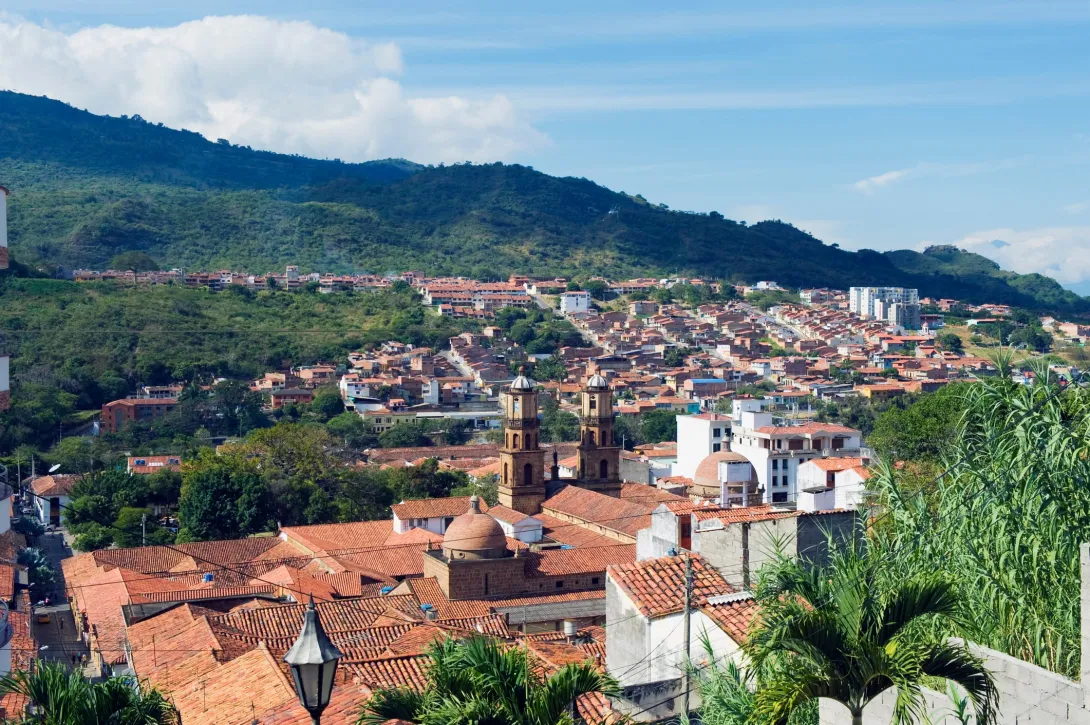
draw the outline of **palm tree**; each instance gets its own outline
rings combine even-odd
[[[54,662],[41,662],[34,672],[15,671],[0,680],[0,694],[14,693],[26,697],[32,713],[20,721],[23,725],[180,725],[180,718],[174,706],[157,690],[143,687],[129,679],[113,677],[99,684],[91,684],[76,671]]]
[[[549,676],[544,674],[540,665],[522,648],[508,646],[486,637],[474,637],[462,640],[447,639],[433,644],[429,652],[430,662],[427,669],[427,686],[423,692],[405,688],[377,690],[356,721],[358,725],[378,725],[394,718],[424,725],[447,725],[454,723],[481,725],[567,725],[575,722],[574,703],[581,696],[593,693],[609,695],[619,694],[618,685],[613,679],[588,663],[566,665]]]
[[[752,721],[772,725],[784,725],[796,710],[820,697],[838,701],[850,711],[855,725],[860,725],[865,705],[888,689],[895,690],[894,721],[902,724],[925,719],[922,689],[926,677],[950,681],[960,686],[974,706],[977,725],[990,725],[995,718],[998,695],[991,675],[964,646],[950,642],[947,636],[957,630],[959,605],[957,590],[949,580],[940,574],[903,575],[885,551],[867,542],[833,552],[827,565],[814,566],[781,556],[762,570],[757,595],[762,605],[761,623],[750,636],[745,649],[759,677]]]

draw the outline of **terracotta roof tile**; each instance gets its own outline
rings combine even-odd
[[[629,564],[610,566],[606,575],[627,595],[645,617],[659,617],[681,611],[684,605],[686,565],[684,555],[646,560]],[[691,554],[694,582],[692,602],[695,607],[702,607],[709,597],[730,593],[733,591],[716,569],[707,565],[699,555]]]
[[[706,604],[700,609],[706,614],[727,634],[737,643],[742,644],[747,637],[753,622],[759,612],[760,607],[753,597],[749,596],[732,601]]]
[[[466,513],[469,509],[469,496],[462,497],[436,498],[404,501],[391,507],[394,514],[401,520],[420,518],[454,517]],[[482,512],[487,512],[488,508],[487,504],[481,501],[480,506]]]
[[[650,510],[654,507],[640,505],[574,486],[568,486],[542,503],[542,510],[551,515],[566,515],[583,521],[590,522],[634,538],[637,532],[650,524]]]

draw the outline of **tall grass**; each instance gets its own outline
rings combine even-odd
[[[1060,393],[1057,380],[1044,363],[1034,364],[1037,382],[1026,387],[1009,381],[1009,358],[999,356],[1000,375],[964,388],[964,415],[945,451],[941,469],[950,471],[915,495],[919,483],[911,462],[903,469],[880,463],[871,482],[888,517],[874,530],[875,544],[892,551],[896,566],[905,571],[944,570],[955,576],[961,588],[966,609],[964,637],[1073,678],[1079,676],[1080,544],[1090,540],[1090,390],[1072,385]]]

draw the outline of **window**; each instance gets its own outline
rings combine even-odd
[[[712,452],[720,452],[721,450],[721,443],[714,443],[712,446]]]
[[[787,492],[777,492],[772,494],[772,501],[775,503],[783,503],[787,502],[787,498],[788,496]]]
[[[722,430],[719,428],[714,428],[713,431],[713,436],[714,438],[718,438],[722,437]]]
[[[778,486],[779,482],[779,480],[778,476],[773,476],[772,479],[772,486]]]
[[[592,585],[598,585],[599,583],[599,578],[597,577],[593,577],[591,581]]]
[[[557,581],[554,586],[558,589],[562,589],[564,586],[564,582],[562,581]]]
[[[591,396],[589,400],[589,409],[593,411],[597,409],[597,401],[596,397]]]
[[[776,471],[777,469],[778,471],[778,466],[779,462],[778,459],[773,459],[772,464],[772,470]]]
[[[600,461],[600,465],[599,478],[605,480],[609,478],[608,461],[604,459]]]

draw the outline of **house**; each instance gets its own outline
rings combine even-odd
[[[677,463],[673,466],[672,475],[693,478],[698,467],[708,456],[730,447],[731,429],[732,422],[730,416],[718,413],[705,413],[697,415],[677,416]]]
[[[404,501],[391,507],[393,518],[393,531],[398,534],[407,533],[413,529],[422,529],[440,535],[445,534],[447,528],[454,518],[468,510],[469,504],[469,496],[463,497],[437,498]],[[488,511],[488,505],[483,503],[479,506],[484,513]]]
[[[131,422],[148,422],[161,417],[174,410],[178,402],[176,398],[130,398],[113,401],[102,405],[101,424],[103,429],[107,432],[114,433],[118,432]]]
[[[33,479],[30,486],[32,491],[39,518],[43,524],[57,526],[61,525],[61,513],[63,508],[67,507],[72,489],[77,482],[82,478],[82,474],[50,474]]]
[[[314,394],[312,390],[300,388],[286,388],[284,389],[271,391],[269,396],[271,408],[275,410],[282,408],[288,405],[296,405],[309,404],[314,399]]]
[[[610,566],[606,573],[606,669],[622,686],[622,697],[614,700],[615,707],[623,714],[641,714],[656,721],[676,715],[678,702],[682,694],[683,670],[690,663],[697,666],[706,661],[705,640],[709,643],[720,661],[740,658],[741,646],[758,609],[751,593],[737,591],[700,555],[678,555]],[[692,588],[689,633],[683,630],[687,568],[691,566]],[[692,705],[698,706],[698,696],[693,697]],[[689,648],[686,652],[686,633]]]
[[[568,291],[563,293],[559,297],[559,308],[561,313],[567,315],[573,315],[588,312],[590,309],[591,297],[589,292],[583,291]]]
[[[181,456],[167,455],[165,456],[145,456],[129,457],[127,464],[127,472],[132,475],[146,475],[168,470],[173,471],[181,471]]]
[[[797,482],[798,467],[810,459],[837,456],[857,455],[861,445],[861,431],[839,425],[820,423],[807,423],[802,425],[774,426],[771,412],[742,412],[741,426],[735,426],[732,431],[731,450],[741,453],[753,464],[760,486],[764,490],[766,503],[784,503],[797,500],[798,493]]]
[[[798,469],[799,510],[810,511],[834,509],[853,510],[863,504],[868,492],[866,482],[871,476],[866,459],[852,457],[813,459],[800,465]]]

